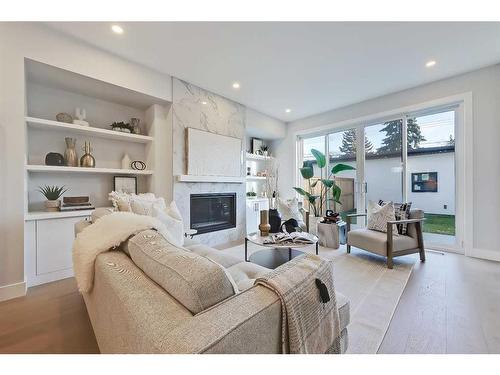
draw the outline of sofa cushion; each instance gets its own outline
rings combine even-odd
[[[254,285],[256,279],[272,271],[269,269],[253,263],[243,261],[233,265],[226,269],[232,277],[238,288],[240,292],[241,291],[248,289]]]
[[[233,287],[223,268],[214,261],[188,250],[174,246],[165,240],[160,234],[152,230],[146,230],[131,238],[128,246],[130,255],[135,264],[144,271],[144,273],[157,283],[191,312],[196,314],[214,305],[235,294]]]
[[[350,322],[350,311],[349,300],[342,294],[336,291],[336,295],[337,307],[339,311],[340,325],[340,330],[342,330],[347,327],[347,326]]]
[[[219,264],[223,267],[228,268],[242,261],[240,259],[231,255],[227,254],[223,251],[215,249],[200,243],[196,243],[191,245],[183,246],[186,248],[195,253],[208,258],[214,261]]]
[[[380,255],[387,256],[387,233],[377,231],[364,228],[360,229],[356,229],[349,231],[348,236],[347,243],[352,246],[372,252]],[[418,248],[418,243],[416,239],[406,235],[400,235],[396,236],[393,236],[393,251],[395,252],[410,249]]]

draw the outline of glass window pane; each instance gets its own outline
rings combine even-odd
[[[356,168],[356,129],[349,129],[349,130],[333,133],[328,135],[329,156],[330,170],[335,165],[340,163],[349,165]],[[341,204],[329,201],[329,208],[340,213],[345,220],[345,214],[356,213],[356,205],[355,188],[357,185],[356,170],[348,170],[338,173],[335,177],[336,184],[341,188],[342,192],[339,200]]]
[[[366,195],[366,199],[376,202],[380,200],[386,201],[401,202],[403,197],[402,186],[403,167],[402,164],[402,120],[398,119],[381,124],[365,127],[365,179],[367,191]]]
[[[408,200],[412,202],[412,207],[424,210],[426,219],[424,223],[424,240],[429,243],[453,245],[455,241],[455,111],[448,111],[429,115],[412,117],[408,119]]]

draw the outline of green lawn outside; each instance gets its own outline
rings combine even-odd
[[[432,233],[448,235],[455,235],[455,215],[425,214],[426,219],[424,222],[423,231],[428,233]]]
[[[433,233],[447,235],[455,235],[455,215],[425,214],[426,219],[423,226],[423,231],[427,233]],[[341,212],[341,216],[343,220],[346,220],[346,215],[348,214],[355,213],[355,209],[347,212]],[[357,222],[355,217],[352,221],[353,225]]]

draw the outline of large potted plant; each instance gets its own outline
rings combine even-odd
[[[323,153],[315,149],[310,150],[316,160],[308,160],[303,162],[303,166],[299,169],[302,176],[307,182],[307,191],[300,187],[294,187],[295,191],[305,198],[309,205],[310,214],[309,227],[310,232],[316,233],[317,224],[325,212],[328,199],[340,205],[341,188],[335,183],[335,175],[346,170],[355,170],[355,168],[349,165],[340,163],[335,165],[328,171],[326,171],[326,158]],[[320,173],[320,178],[314,178],[314,163],[316,163]]]
[[[46,198],[45,205],[47,211],[59,211],[60,202],[59,198],[69,189],[65,189],[65,186],[57,187],[59,186],[49,186],[45,185],[47,186],[37,188],[39,189],[37,190]]]

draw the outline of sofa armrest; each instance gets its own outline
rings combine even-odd
[[[263,286],[257,285],[218,304],[196,315],[170,332],[163,342],[159,342],[159,352],[182,353],[281,353],[281,302],[276,294]]]

